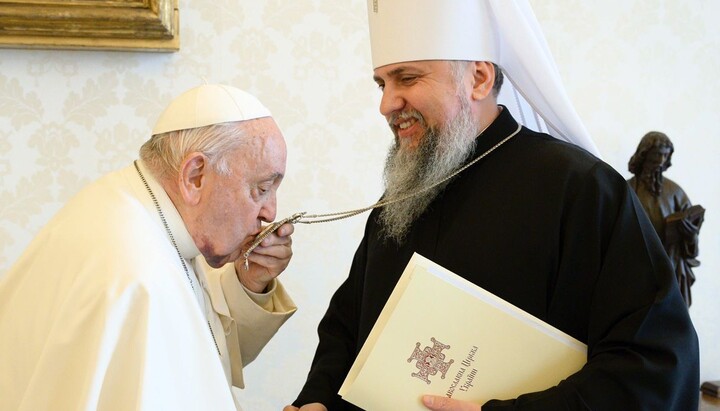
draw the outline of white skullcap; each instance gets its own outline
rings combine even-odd
[[[180,130],[200,127],[222,123],[249,120],[271,116],[269,110],[255,97],[237,88],[225,85],[210,84],[196,87],[185,92],[170,103],[160,116],[152,132],[153,135]]]
[[[549,133],[555,137],[575,144],[600,157],[599,152],[571,103],[564,89],[556,66],[536,18],[527,0],[367,0],[373,68],[396,63],[425,60],[448,60],[491,61],[499,66],[511,84],[505,84],[502,88],[512,87],[517,100],[519,93],[548,126]]]

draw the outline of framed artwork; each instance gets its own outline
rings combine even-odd
[[[179,19],[178,0],[0,0],[0,47],[23,48],[117,50],[160,52],[173,52],[179,50]]]

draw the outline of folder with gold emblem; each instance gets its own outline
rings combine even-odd
[[[583,343],[425,258],[414,253],[339,391],[342,398],[366,410],[426,410],[419,400],[423,394],[435,394],[482,404],[488,400],[516,398],[520,394],[548,389],[585,365],[587,348]]]

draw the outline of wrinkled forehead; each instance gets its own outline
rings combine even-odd
[[[451,61],[447,60],[422,60],[418,61],[411,61],[394,63],[375,68],[373,71],[373,78],[377,83],[391,78],[400,77],[406,74],[412,74],[414,75],[430,73],[448,74],[452,73],[452,68]]]
[[[245,121],[239,123],[239,126],[243,128],[244,133],[252,140],[265,141],[280,141],[285,142],[281,131],[273,118],[268,116]]]
[[[243,129],[246,143],[241,149],[239,154],[254,163],[254,166],[264,169],[272,173],[284,174],[287,154],[286,145],[282,132],[272,117],[265,117],[246,121],[239,124]]]

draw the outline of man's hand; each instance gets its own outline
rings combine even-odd
[[[437,396],[425,395],[422,399],[423,403],[428,409],[436,411],[481,411],[481,406],[478,404],[474,404],[469,402],[456,400],[442,396]]]
[[[283,271],[288,265],[292,256],[292,241],[291,236],[294,231],[294,226],[288,223],[283,225],[272,234],[265,238],[259,246],[255,248],[248,258],[249,265],[248,270],[245,270],[245,260],[242,256],[234,262],[239,281],[248,289],[256,293],[263,293],[269,283]]]
[[[326,407],[322,404],[318,403],[312,403],[310,404],[306,404],[299,408],[291,405],[289,405],[283,408],[283,411],[328,411]]]

